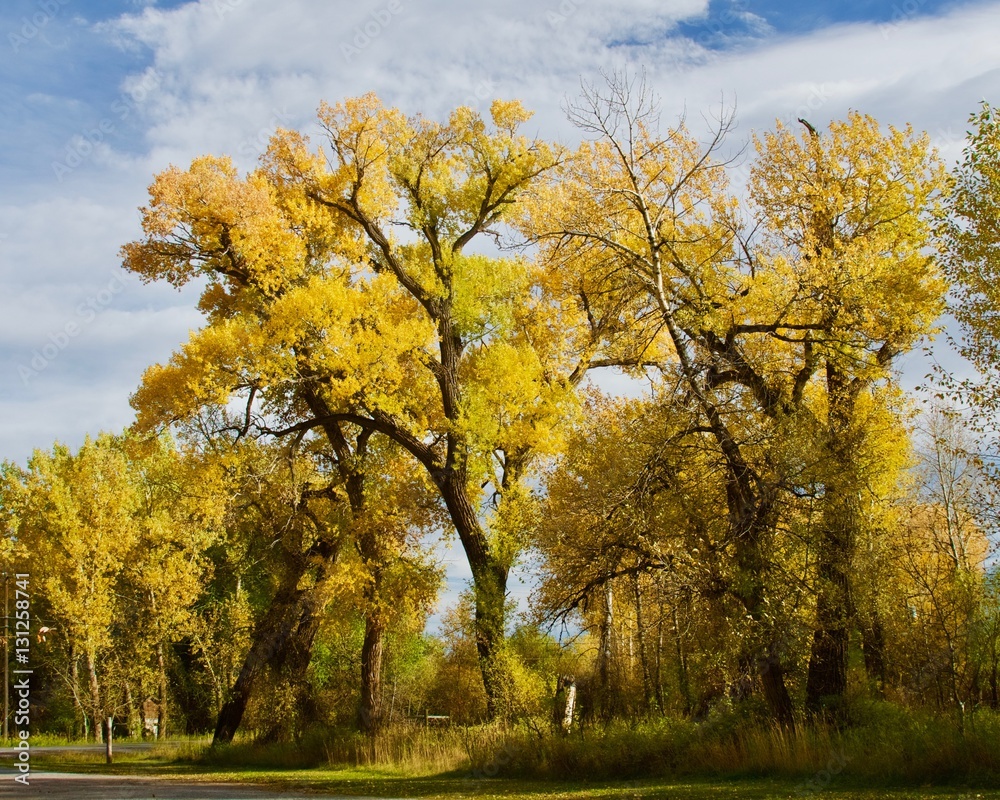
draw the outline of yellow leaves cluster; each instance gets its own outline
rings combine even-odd
[[[798,137],[779,123],[775,131],[755,139],[759,157],[751,172],[750,191],[754,203],[777,248],[791,257],[803,302],[795,315],[801,321],[810,320],[828,329],[832,356],[838,351],[860,365],[862,350],[887,344],[896,354],[912,347],[919,338],[929,332],[942,311],[945,286],[930,246],[935,218],[947,186],[943,165],[931,148],[926,134],[916,135],[910,127],[883,132],[874,118],[853,112],[846,121],[833,121],[827,134],[804,132]]]
[[[237,318],[218,322],[191,334],[188,341],[179,352],[174,354],[167,365],[154,365],[146,370],[140,387],[130,400],[138,412],[136,423],[137,430],[147,432],[168,423],[187,418],[205,406],[224,406],[237,388],[245,386],[254,364],[254,356],[260,352],[261,331],[249,329],[246,319]]]
[[[173,167],[158,176],[150,188],[151,204],[142,210],[145,241],[128,244],[122,250],[126,268],[138,273],[146,280],[165,279],[180,287],[197,274],[204,274],[214,281],[227,277],[271,297],[299,277],[304,267],[305,248],[276,206],[274,188],[258,173],[245,180],[239,179],[229,158],[201,157],[194,160],[186,172]]]
[[[463,251],[470,240],[505,219],[526,186],[558,159],[558,149],[518,134],[530,115],[518,101],[495,101],[490,112],[492,127],[473,109],[458,108],[446,123],[406,117],[371,94],[318,109],[328,149],[312,151],[307,138],[293,131],[277,131],[257,171],[241,180],[227,159],[197,158],[186,172],[172,168],[156,178],[144,216],[145,239],[123,247],[126,266],[149,279],[166,278],[179,286],[198,272],[210,278],[200,304],[210,320],[167,365],[150,368],[133,400],[143,429],[189,416],[205,405],[224,406],[233,395],[254,390],[270,411],[285,418],[303,413],[302,392],[313,392],[332,410],[388,418],[421,440],[461,432],[486,461],[497,447],[551,450],[549,429],[558,421],[566,373],[584,353],[566,346],[566,323],[553,315],[565,300],[538,285],[540,274],[526,259],[489,257]],[[442,396],[442,369],[457,369],[461,402]],[[444,352],[454,346],[451,336],[460,343],[457,362]]]
[[[208,575],[205,553],[220,533],[224,503],[220,485],[208,473],[185,464],[167,439],[143,446],[105,434],[95,440],[87,439],[76,454],[58,443],[51,452],[37,451],[16,477],[18,517],[15,535],[24,552],[35,584],[50,605],[52,618],[67,643],[95,658],[112,643],[115,628],[144,614],[143,627],[130,634],[150,647],[186,621]],[[11,499],[13,469],[8,466],[5,499]]]

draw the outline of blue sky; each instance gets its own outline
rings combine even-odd
[[[600,69],[644,68],[669,120],[685,112],[693,129],[721,102],[738,106],[737,143],[778,120],[806,116],[819,127],[855,108],[888,123],[926,129],[950,161],[961,151],[968,115],[984,97],[1000,103],[1000,0],[900,0],[802,3],[777,0],[510,0],[502,4],[436,0],[212,0],[5,0],[0,10],[0,457],[23,461],[35,447],[49,447],[57,439],[76,446],[87,432],[121,429],[132,420],[128,400],[146,366],[165,359],[199,322],[194,293],[144,285],[120,273],[117,249],[138,234],[138,210],[154,173],[205,152],[228,153],[248,169],[277,125],[311,130],[317,104],[372,90],[408,111],[441,116],[459,103],[485,108],[494,96],[519,97],[537,113],[531,124],[541,136],[572,142],[577,136],[559,108],[584,79],[599,80]],[[908,384],[918,382],[928,365],[914,356],[904,367]],[[937,357],[963,369],[939,348]]]

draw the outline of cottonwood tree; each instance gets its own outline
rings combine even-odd
[[[882,130],[874,119],[853,112],[846,121],[836,121],[822,134],[805,121],[799,137],[782,125],[756,140],[758,157],[752,167],[749,194],[762,228],[756,259],[759,267],[786,260],[800,289],[794,310],[796,328],[771,332],[790,344],[797,373],[792,402],[805,377],[820,376],[824,407],[812,412],[822,422],[823,458],[831,467],[822,483],[824,514],[817,538],[818,570],[817,617],[807,683],[806,710],[819,712],[823,698],[842,698],[846,689],[851,600],[850,589],[853,550],[862,523],[858,501],[881,481],[879,472],[893,474],[901,445],[890,438],[877,443],[878,434],[859,417],[860,395],[896,382],[892,370],[895,359],[930,334],[943,309],[945,285],[935,258],[933,231],[946,183],[942,165],[930,147],[928,135],[916,135],[911,128]],[[880,393],[891,405],[892,389]]]
[[[923,250],[929,233],[926,217],[944,177],[924,138],[905,130],[882,134],[874,120],[855,114],[822,137],[809,126],[801,141],[785,130],[760,140],[749,193],[758,213],[756,234],[750,237],[726,182],[726,163],[718,157],[731,120],[722,118],[707,144],[700,144],[682,125],[661,135],[655,110],[642,82],[613,76],[605,93],[588,87],[570,115],[590,137],[539,194],[527,224],[548,259],[572,267],[621,296],[624,326],[633,332],[635,366],[669,364],[679,400],[697,414],[689,435],[708,436],[724,466],[724,487],[735,576],[730,586],[752,624],[743,661],[757,674],[775,719],[791,724],[794,711],[784,678],[784,639],[769,596],[776,529],[790,484],[787,465],[777,456],[788,431],[808,427],[816,411],[806,406],[822,374],[832,423],[850,416],[851,394],[886,378],[891,360],[925,333],[940,310],[943,284]],[[828,634],[835,627],[834,642],[841,641],[842,620],[819,619],[817,650],[836,649],[826,660],[843,658]],[[824,549],[842,566],[849,543],[831,542]],[[839,684],[830,684],[813,692],[837,693]],[[836,502],[828,500],[831,522]],[[839,440],[834,423],[830,441]]]
[[[131,688],[145,684],[144,675],[153,672],[163,720],[169,703],[164,649],[179,638],[208,576],[206,552],[219,534],[224,503],[218,484],[209,473],[191,471],[167,439],[140,446],[130,440],[105,434],[86,441],[76,453],[58,443],[50,452],[36,451],[24,469],[8,468],[4,499],[18,508],[14,535],[28,556],[39,594],[49,606],[57,637],[68,655],[70,691],[81,709],[93,719],[95,732],[104,725],[108,715],[140,699]],[[77,664],[82,660],[86,674],[80,682]]]
[[[570,439],[567,450],[546,480],[546,501],[537,544],[543,560],[542,579],[535,605],[547,620],[558,620],[577,614],[596,651],[594,674],[584,694],[592,707],[584,711],[607,717],[677,707],[690,714],[709,699],[739,684],[735,630],[742,615],[725,589],[732,577],[726,539],[727,528],[724,489],[715,476],[721,467],[711,448],[686,432],[693,415],[685,409],[653,399],[640,400],[591,399],[583,422]]]
[[[990,534],[995,534],[995,523],[990,510],[996,506],[996,491],[974,449],[974,439],[958,419],[935,408],[924,416],[918,440],[917,481],[910,499],[902,508],[900,532],[895,545],[901,588],[911,615],[906,629],[913,652],[908,669],[918,678],[910,685],[927,690],[934,684],[941,706],[952,706],[960,715],[978,699],[982,670],[993,665],[983,664],[977,653],[982,640],[988,651],[996,647],[991,617],[995,614],[988,591],[987,565],[990,554]]]
[[[456,110],[445,124],[409,117],[369,95],[319,109],[325,146],[315,149],[297,132],[279,131],[257,171],[241,179],[226,158],[199,158],[185,171],[173,168],[156,177],[143,218],[145,238],[124,247],[125,266],[148,280],[166,279],[179,287],[199,274],[208,281],[200,305],[209,321],[166,365],[150,368],[134,400],[142,426],[156,426],[189,416],[205,405],[241,397],[246,405],[244,432],[291,437],[308,430],[322,436],[346,470],[363,470],[362,444],[377,436],[389,438],[426,472],[460,539],[472,570],[476,599],[477,648],[492,716],[505,712],[512,690],[504,644],[504,601],[508,572],[524,543],[516,522],[531,497],[524,484],[535,458],[559,448],[558,425],[572,408],[572,390],[593,360],[606,317],[584,311],[530,259],[474,254],[472,243],[496,234],[527,187],[558,161],[556,149],[518,133],[529,116],[518,102],[493,102],[489,124],[468,107]],[[351,511],[359,521],[368,512],[355,504]]]

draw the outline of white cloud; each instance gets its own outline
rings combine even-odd
[[[150,52],[149,68],[120,78],[118,106],[97,110],[117,127],[68,177],[36,176],[30,185],[0,188],[0,284],[6,300],[0,330],[0,364],[5,390],[0,402],[0,445],[3,457],[23,460],[34,447],[49,447],[56,438],[78,445],[85,432],[119,429],[131,420],[128,398],[146,365],[166,359],[198,323],[193,286],[179,295],[168,287],[129,284],[26,386],[17,369],[69,322],[80,322],[79,306],[118,272],[118,247],[139,235],[137,210],[154,173],[173,163],[184,166],[197,154],[229,152],[247,169],[276,125],[312,129],[317,104],[372,90],[409,112],[441,117],[457,104],[485,105],[493,96],[518,97],[538,113],[529,130],[547,138],[576,139],[559,106],[578,92],[580,78],[600,80],[600,69],[646,66],[650,84],[662,95],[665,122],[686,110],[692,128],[698,131],[702,112],[738,100],[740,135],[804,114],[818,126],[855,108],[897,125],[909,122],[932,133],[951,159],[959,154],[967,115],[997,88],[1000,75],[1000,2],[994,0],[958,8],[938,18],[902,18],[888,26],[850,24],[800,36],[744,41],[736,51],[720,52],[671,36],[677,21],[704,19],[708,0],[540,0],[478,5],[452,0],[378,0],[360,7],[342,0],[201,0],[168,11],[151,6],[102,27],[111,46],[133,53]],[[23,100],[41,108],[74,102],[37,93]],[[914,384],[927,367],[913,356],[905,366]],[[467,569],[454,570],[450,597],[461,585]],[[746,20],[759,35],[769,33],[765,20]]]
[[[599,69],[645,66],[651,85],[661,93],[666,121],[685,111],[697,131],[702,113],[723,101],[739,101],[740,135],[806,114],[818,126],[855,108],[897,125],[909,121],[935,135],[950,159],[958,155],[968,113],[998,82],[1000,58],[994,44],[1000,29],[1000,2],[961,7],[939,18],[904,18],[888,26],[854,24],[837,26],[808,35],[758,41],[731,52],[711,52],[669,34],[677,20],[703,20],[708,2],[693,0],[668,4],[646,0],[613,3],[590,0],[519,1],[503,6],[470,7],[455,0],[376,2],[365,7],[317,0],[204,0],[167,10],[150,7],[102,27],[120,47],[150,48],[150,64],[135,74],[121,76],[119,89],[130,117],[120,121],[121,109],[102,109],[119,128],[92,149],[63,181],[38,177],[45,199],[26,202],[16,186],[6,186],[0,199],[0,262],[11,309],[2,328],[4,351],[12,356],[73,317],[76,303],[117,269],[119,245],[138,235],[138,206],[154,173],[172,163],[183,165],[200,152],[229,152],[247,169],[277,125],[312,129],[316,104],[371,90],[410,111],[441,115],[460,102],[485,104],[494,96],[518,96],[539,113],[530,128],[543,136],[568,140],[577,136],[564,117],[559,104],[577,92],[580,78],[599,79]],[[153,311],[188,301],[165,288],[135,285],[125,295],[129,303],[148,303]],[[154,359],[142,340],[123,331],[124,342],[139,358]],[[125,127],[140,122],[142,142],[129,141]],[[187,327],[162,331],[180,343]],[[35,94],[28,101],[46,104],[46,96]],[[52,437],[42,427],[37,434],[40,442]],[[344,45],[359,49],[345,56]]]

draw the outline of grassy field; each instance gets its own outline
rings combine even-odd
[[[207,763],[203,757],[203,744],[193,740],[137,753],[120,753],[114,765],[106,766],[99,752],[48,755],[36,751],[33,769],[111,774],[155,776],[171,780],[240,782],[267,785],[271,788],[354,796],[459,800],[464,797],[485,800],[628,800],[746,798],[750,800],[780,798],[813,797],[834,800],[861,800],[945,797],[1000,800],[1000,789],[985,785],[954,785],[934,786],[896,785],[874,786],[856,776],[816,773],[811,786],[807,779],[776,777],[699,777],[625,780],[549,780],[484,777],[466,769],[418,776],[404,769],[367,766],[301,768]]]

